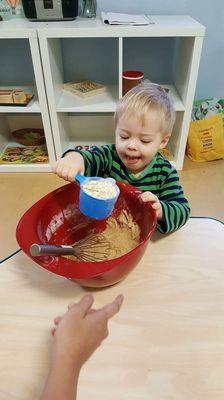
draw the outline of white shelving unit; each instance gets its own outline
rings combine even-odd
[[[57,159],[69,146],[99,144],[113,142],[113,115],[118,100],[122,95],[122,70],[137,69],[144,72],[145,77],[155,82],[160,83],[169,88],[169,92],[177,112],[177,117],[170,143],[170,149],[173,159],[173,163],[177,169],[182,169],[189,124],[196,83],[205,28],[189,16],[151,16],[155,24],[146,26],[105,26],[99,18],[90,20],[81,18],[71,22],[52,22],[46,26],[39,25],[38,32],[43,68]],[[83,99],[63,90],[63,83],[71,81],[77,81],[82,79],[90,79],[106,85],[107,92],[87,99]]]
[[[114,139],[113,115],[118,101],[122,94],[122,70],[133,69],[142,70],[145,77],[168,88],[177,113],[177,118],[169,145],[174,164],[178,170],[182,168],[191,113],[205,28],[199,23],[188,16],[151,16],[155,23],[147,26],[105,26],[99,18],[89,20],[78,18],[74,21],[67,21],[43,23],[32,23],[26,20],[6,21],[0,23],[0,87],[21,87],[36,94],[27,107],[12,107],[0,106],[0,153],[7,145],[15,145],[10,131],[27,127],[44,128],[50,164],[27,164],[0,165],[0,171],[49,171],[51,163],[60,158],[63,151],[72,146],[90,146],[94,144],[112,143]],[[107,88],[106,92],[86,99],[82,99],[64,90],[63,83],[88,79],[104,84]],[[23,69],[28,70],[27,75],[20,73]],[[6,76],[11,76],[11,81],[7,82]],[[22,42],[22,52],[19,51]]]
[[[48,108],[46,96],[44,80],[37,35],[37,26],[25,20],[19,20],[15,21],[6,21],[0,23],[0,52],[1,56],[0,69],[0,88],[19,88],[34,93],[34,97],[26,107],[0,106],[0,154],[8,146],[22,146],[13,140],[11,133],[14,130],[25,128],[44,128],[45,135],[49,159],[49,163],[28,164],[0,164],[0,172],[28,172],[51,171],[50,164],[55,161],[55,154]],[[7,74],[11,82],[8,86],[6,76]]]

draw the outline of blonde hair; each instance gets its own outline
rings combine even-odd
[[[159,85],[146,80],[144,81],[127,92],[123,98],[121,98],[117,106],[115,114],[115,126],[117,125],[119,118],[123,117],[123,116],[127,117],[131,116],[135,113],[140,119],[143,125],[145,124],[145,119],[148,113],[152,112],[156,112],[161,120],[161,128],[163,133],[171,133],[172,131],[176,116],[176,113],[170,98],[165,90]]]

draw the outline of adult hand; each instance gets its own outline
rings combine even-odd
[[[54,318],[55,327],[51,330],[54,337],[53,350],[53,356],[50,371],[43,392],[41,396],[41,400],[62,400],[60,399],[72,400],[76,399],[78,379],[80,370],[84,363],[107,336],[108,334],[108,320],[116,314],[119,310],[123,301],[123,295],[117,296],[114,301],[97,310],[92,309],[94,297],[90,294],[82,297],[82,299],[77,303],[70,305],[67,312],[62,316]]]
[[[80,368],[102,342],[108,335],[108,320],[118,312],[123,302],[123,296],[121,295],[117,296],[112,303],[110,303],[99,309],[93,311],[92,307],[94,300],[92,295],[89,294],[82,297],[82,299],[77,303],[68,306],[68,311],[62,316],[57,317],[54,319],[55,327],[51,330],[54,337],[53,357],[70,356]]]

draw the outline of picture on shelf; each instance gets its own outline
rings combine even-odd
[[[44,163],[48,162],[48,156],[47,149],[45,145],[41,146],[28,146],[24,147],[18,146],[9,146],[4,149],[0,158],[0,164],[17,164],[38,163]]]
[[[0,0],[0,16],[1,16],[3,20],[7,20],[17,18],[23,18],[25,17],[22,3],[22,0]]]
[[[63,87],[64,87],[64,89],[69,91],[74,94],[84,98],[100,94],[104,92],[105,92],[106,88],[104,85],[88,80],[83,80],[85,81],[75,82],[65,83]]]

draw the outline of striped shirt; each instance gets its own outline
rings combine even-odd
[[[116,151],[115,145],[104,145],[100,147],[94,146],[91,150],[77,151],[83,155],[85,166],[85,176],[92,176],[111,177],[118,181],[129,183],[133,186],[138,188],[143,191],[150,191],[158,197],[163,209],[163,220],[157,222],[157,228],[160,232],[165,233],[175,231],[185,224],[188,219],[190,214],[190,210],[188,202],[184,196],[183,190],[179,182],[179,178],[176,169],[159,153],[156,154],[148,166],[136,177],[127,169],[120,159]]]

